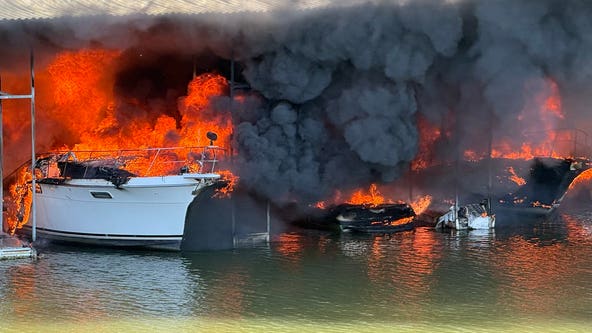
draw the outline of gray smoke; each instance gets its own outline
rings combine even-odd
[[[96,46],[177,54],[181,57],[207,53],[224,60],[234,58],[241,66],[240,75],[252,89],[244,92],[246,102],[234,104],[236,167],[244,185],[279,204],[297,201],[306,203],[325,198],[335,190],[366,186],[372,182],[390,182],[404,175],[418,151],[419,135],[416,119],[420,116],[449,133],[447,139],[438,141],[436,156],[446,160],[465,150],[486,151],[490,128],[494,137],[522,142],[524,130],[548,127],[536,113],[527,111],[533,104],[533,96],[550,93],[550,78],[555,82],[561,95],[566,120],[552,119],[558,125],[591,128],[588,113],[592,81],[592,3],[585,1],[530,0],[434,1],[380,1],[308,10],[242,14],[119,18],[99,16],[87,19],[61,19],[40,22],[20,21],[0,22],[0,63],[16,62],[25,45],[32,44],[38,52],[49,55],[61,50]]]

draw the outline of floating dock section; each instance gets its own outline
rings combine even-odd
[[[2,235],[0,232],[0,260],[11,259],[20,259],[33,258],[33,259],[37,257],[37,253],[35,249],[24,244],[19,240],[13,237]]]

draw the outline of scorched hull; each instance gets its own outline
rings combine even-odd
[[[200,179],[185,175],[154,177],[133,177],[125,184],[117,188],[111,182],[101,179],[71,179],[58,184],[39,183],[36,197],[36,231],[39,238],[65,242],[109,246],[143,247],[178,250],[182,240],[187,209],[194,197],[218,175],[199,174]],[[30,233],[32,228],[31,218],[23,231]]]

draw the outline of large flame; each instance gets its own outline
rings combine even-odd
[[[491,158],[522,159],[528,160],[537,157],[549,157],[558,158],[577,157],[578,152],[574,151],[575,143],[578,139],[577,131],[572,129],[560,129],[561,122],[565,117],[562,107],[560,91],[556,82],[551,79],[546,79],[539,85],[526,85],[525,94],[532,94],[527,100],[524,108],[515,120],[525,130],[521,133],[517,133],[520,137],[518,141],[517,138],[493,137]],[[477,161],[487,157],[485,152],[478,153],[470,148],[463,153],[465,160],[472,161]]]
[[[354,192],[350,198],[346,202],[350,204],[375,206],[387,203],[393,203],[393,201],[385,198],[380,192],[376,184],[371,184],[367,191],[360,189]]]
[[[527,95],[533,93],[521,113],[517,117],[516,121],[520,123],[525,130],[522,134],[522,141],[517,145],[509,139],[494,140],[491,156],[495,158],[522,159],[530,159],[541,156],[559,158],[574,157],[577,152],[572,150],[573,144],[562,146],[563,143],[572,142],[577,139],[573,135],[573,131],[559,130],[559,124],[565,117],[563,112],[559,87],[554,80],[547,78],[542,85],[527,85],[526,90]]]
[[[115,151],[159,147],[189,147],[213,145],[228,147],[232,131],[230,113],[219,103],[214,111],[211,101],[229,92],[226,79],[218,74],[208,73],[196,76],[189,84],[187,96],[180,98],[178,103],[179,119],[156,107],[137,100],[125,100],[114,95],[115,75],[121,51],[92,49],[61,53],[44,69],[37,71],[39,89],[36,100],[38,122],[45,126],[45,120],[55,126],[48,129],[41,128],[37,136],[43,149],[55,150],[98,151]],[[24,186],[31,175],[20,169],[17,182],[11,186],[6,202],[8,207],[8,230],[13,231],[28,220],[30,197],[30,186]],[[138,175],[159,175],[173,172],[169,164],[163,163],[152,164],[151,160],[156,156],[162,161],[180,160],[180,154],[155,149],[150,155],[128,157],[125,168]],[[22,117],[9,116],[5,118],[8,128],[22,126]],[[236,183],[235,178],[229,170],[224,173],[231,187]],[[207,132],[217,133],[218,141],[212,142],[206,137]],[[27,157],[27,151],[19,152],[20,156],[13,156],[24,162]],[[226,187],[223,193],[227,194],[232,188]],[[15,143],[8,138],[8,144]],[[5,112],[11,114],[19,112]]]

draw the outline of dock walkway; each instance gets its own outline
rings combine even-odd
[[[9,259],[34,258],[38,257],[35,249],[31,247],[26,245],[21,241],[17,238],[6,235],[0,233],[0,260]]]

